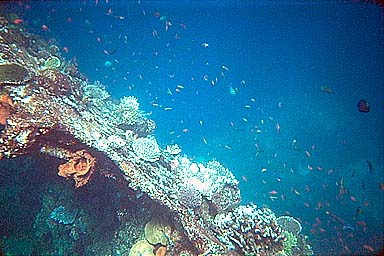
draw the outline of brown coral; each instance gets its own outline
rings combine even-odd
[[[15,63],[7,63],[9,64],[4,64],[0,65],[0,84],[20,85],[30,79],[31,77],[27,69],[26,69],[20,65]]]
[[[58,70],[50,69],[46,69],[41,72],[41,76],[38,76],[37,79],[38,85],[41,86],[51,92],[58,95],[69,95],[72,91],[73,84],[72,83],[68,77],[68,76],[62,73]]]
[[[6,120],[9,116],[11,112],[11,108],[13,105],[12,99],[10,98],[8,94],[4,93],[2,94],[0,94],[0,124],[2,125],[6,125]]]
[[[89,180],[94,170],[95,162],[96,164],[96,159],[90,154],[84,150],[80,150],[70,155],[70,158],[68,162],[63,164],[59,165],[58,169],[59,169],[58,175],[63,177],[68,178],[72,177],[75,181],[75,187],[77,188],[82,186],[86,184]]]

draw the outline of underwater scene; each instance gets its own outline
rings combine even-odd
[[[0,1],[0,255],[99,255],[103,256],[274,255],[279,256],[322,255],[382,255],[384,244],[384,8],[380,1],[281,1],[183,0],[179,1],[109,0],[70,0],[64,1]]]

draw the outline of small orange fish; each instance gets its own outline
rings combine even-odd
[[[18,18],[14,20],[13,19],[13,23],[17,25],[18,25],[24,22],[22,19]]]
[[[273,190],[268,193],[271,195],[275,195],[279,193],[275,190]]]
[[[44,31],[48,31],[49,29],[47,25],[43,24],[41,27],[42,30]]]
[[[370,251],[370,252],[374,252],[374,251],[373,247],[368,245],[365,245],[363,246],[365,250],[366,249]]]

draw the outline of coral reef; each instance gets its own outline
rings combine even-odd
[[[57,157],[67,162],[59,164],[59,175],[68,178],[74,178],[76,188],[86,185],[85,190],[95,182],[89,182],[90,177],[103,177],[109,186],[100,185],[97,189],[121,187],[124,192],[133,194],[129,198],[132,207],[159,211],[170,220],[173,229],[165,249],[159,249],[166,239],[162,237],[160,244],[152,245],[145,240],[131,249],[132,254],[142,248],[141,254],[153,255],[155,251],[162,255],[166,249],[166,255],[272,255],[282,251],[284,237],[272,211],[266,208],[258,208],[254,206],[239,206],[240,198],[239,183],[231,172],[217,161],[211,161],[205,164],[190,161],[187,157],[173,154],[177,149],[161,150],[154,137],[149,134],[155,129],[155,123],[140,112],[137,99],[133,97],[124,97],[117,105],[98,83],[90,85],[85,76],[78,71],[75,65],[64,60],[55,47],[51,47],[45,42],[24,31],[12,28],[4,18],[0,18],[0,47],[3,51],[0,60],[5,69],[14,68],[19,74],[12,77],[7,70],[1,81],[1,95],[5,95],[0,106],[1,121],[6,124],[0,135],[0,159],[41,152]],[[69,215],[60,205],[67,209],[76,206],[60,203],[51,203],[42,207],[42,212],[36,220],[37,226],[42,227],[41,239],[49,232],[56,242],[53,246],[63,251],[50,252],[46,254],[59,254],[64,251],[75,255],[77,241],[81,239],[82,235],[88,234],[86,216],[80,208],[72,224],[64,225],[56,221]],[[139,235],[129,231],[129,225],[120,224],[128,231],[121,230],[115,234],[117,240],[103,247],[99,241],[85,250],[85,255],[105,254],[119,254],[129,246],[133,245],[132,241],[122,242],[131,235]],[[56,68],[43,69],[45,60],[50,60]],[[306,237],[298,236],[299,247],[306,242]],[[197,200],[192,203],[188,202],[181,192]],[[114,224],[113,217],[99,222]],[[113,211],[109,208],[100,207],[101,212]],[[127,216],[121,211],[118,219],[122,220]],[[145,210],[141,210],[134,217],[142,216]],[[55,56],[61,63],[59,68]],[[99,95],[104,100],[96,99]],[[107,202],[111,198],[103,198]]]
[[[215,227],[214,228],[217,233],[220,240],[225,243],[229,251],[234,251],[248,255],[274,255],[283,250],[283,244],[284,238],[279,227],[276,223],[276,218],[273,212],[267,208],[259,208],[253,205],[247,206],[240,206],[234,210],[229,212],[216,215],[214,223]]]

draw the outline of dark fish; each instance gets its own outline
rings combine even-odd
[[[354,177],[355,171],[353,168],[352,172],[351,177]]]
[[[363,180],[361,184],[363,190],[365,190],[365,185]]]
[[[362,209],[359,205],[359,208],[358,206],[355,212],[354,218],[352,219],[356,220],[362,213]]]
[[[369,170],[371,174],[373,170],[373,166],[372,163],[368,160],[365,161],[367,162],[369,169]]]
[[[357,106],[358,110],[358,111],[364,113],[368,113],[370,111],[370,107],[366,100],[362,99],[358,102]]]

